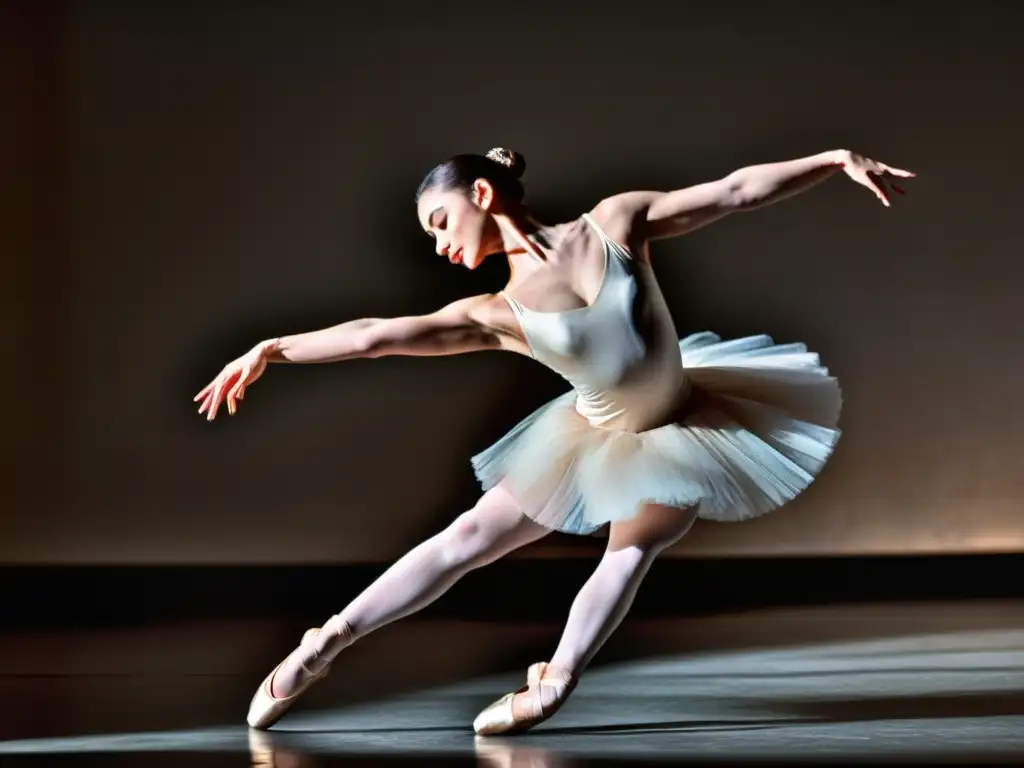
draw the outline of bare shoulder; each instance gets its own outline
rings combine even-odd
[[[594,206],[590,213],[595,222],[601,227],[610,238],[625,246],[634,253],[646,259],[647,243],[645,224],[648,209],[661,193],[653,191],[631,191],[614,195],[603,199]]]
[[[509,334],[515,320],[506,301],[499,294],[489,293],[459,299],[445,306],[437,312],[449,323],[467,326],[473,326],[488,333],[503,337]]]
[[[484,293],[455,300],[438,310],[437,313],[454,320],[473,320],[486,318],[498,308],[505,305],[504,301],[499,295],[491,293]]]
[[[480,294],[455,300],[449,303],[432,313],[434,320],[446,325],[459,326],[478,326],[484,329],[492,328],[492,322],[498,310],[497,301],[502,301],[496,294]]]

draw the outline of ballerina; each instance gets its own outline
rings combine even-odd
[[[416,194],[418,220],[442,258],[473,270],[491,255],[505,254],[512,274],[503,291],[461,299],[424,316],[356,319],[325,329],[264,340],[226,367],[194,397],[200,412],[212,421],[223,404],[234,415],[248,390],[272,363],[318,363],[393,355],[432,356],[501,349],[530,357],[567,379],[568,390],[530,415],[471,461],[484,493],[473,507],[402,557],[322,627],[307,630],[296,649],[268,674],[252,699],[247,719],[251,728],[269,729],[312,684],[326,676],[339,652],[358,639],[435,601],[462,576],[554,531],[584,535],[608,525],[607,550],[572,605],[560,642],[549,660],[530,665],[525,685],[486,707],[472,723],[477,735],[520,733],[551,717],[564,704],[590,661],[621,622],[654,558],[685,535],[697,518],[739,522],[779,509],[811,484],[835,448],[841,402],[839,383],[803,343],[777,344],[765,334],[725,341],[708,331],[679,338],[650,262],[649,243],[687,233],[736,212],[755,210],[806,190],[840,171],[890,205],[889,189],[904,194],[896,182],[915,175],[842,149],[793,160],[745,167],[711,182],[672,191],[630,191],[608,197],[575,220],[552,225],[540,223],[524,203],[523,156],[500,147],[485,154],[457,155],[428,172]]]

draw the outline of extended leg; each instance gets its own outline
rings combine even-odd
[[[524,515],[512,496],[499,486],[483,495],[474,508],[463,514],[444,530],[419,545],[402,557],[338,614],[332,617],[318,630],[307,633],[299,647],[275,670],[266,686],[271,699],[282,699],[302,690],[311,680],[321,674],[341,650],[355,640],[389,623],[422,609],[437,599],[469,571],[494,561],[513,550],[543,537],[549,530],[535,523]],[[266,721],[251,713],[250,720]]]
[[[639,586],[657,555],[684,535],[696,520],[696,510],[648,505],[632,520],[612,525],[607,549],[595,571],[582,588],[573,604],[560,643],[550,662],[531,666],[527,686],[488,708],[476,719],[475,728],[480,734],[513,732],[523,730],[553,715],[572,691],[579,676],[627,613]]]

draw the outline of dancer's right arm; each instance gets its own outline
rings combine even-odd
[[[454,302],[430,314],[390,318],[369,318],[354,320],[320,330],[266,340],[258,344],[243,356],[228,364],[215,379],[196,395],[195,402],[203,401],[198,411],[212,421],[222,401],[226,403],[230,415],[237,410],[237,400],[243,399],[246,388],[262,374],[268,363],[319,363],[397,355],[418,356],[451,355],[504,347],[503,337],[491,322],[492,296],[477,296]]]
[[[479,296],[457,301],[427,315],[386,318],[369,318],[354,320],[325,329],[276,339],[268,352],[268,362],[309,363],[333,362],[358,358],[369,358],[398,355],[417,356],[450,355],[499,348],[500,342],[497,334],[487,323],[484,308],[489,297]]]

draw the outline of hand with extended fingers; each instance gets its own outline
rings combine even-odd
[[[892,167],[849,151],[843,151],[840,163],[844,171],[851,179],[872,191],[887,207],[891,205],[890,200],[886,192],[886,186],[891,187],[892,191],[902,195],[906,195],[905,190],[892,181],[896,179],[903,179],[912,178],[916,175],[912,172]]]
[[[206,413],[209,421],[214,419],[221,403],[226,403],[229,414],[233,415],[237,410],[238,402],[243,400],[247,387],[259,378],[265,370],[271,353],[276,349],[277,339],[259,343],[243,356],[228,364],[213,381],[201,390],[194,398],[194,402],[201,402],[198,413]]]

